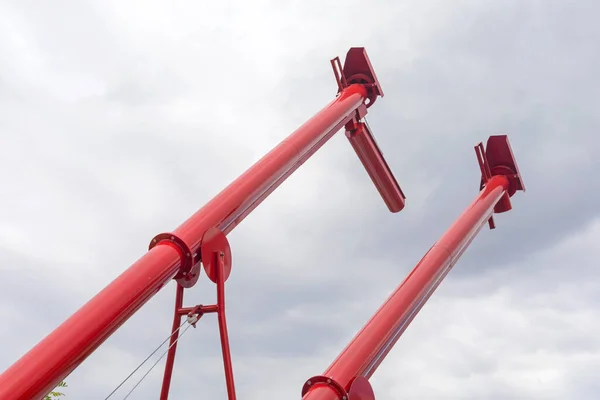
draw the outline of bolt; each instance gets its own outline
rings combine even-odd
[[[327,379],[327,383],[330,384],[331,383],[331,379]]]
[[[312,385],[312,383],[309,379],[307,382],[307,385]]]

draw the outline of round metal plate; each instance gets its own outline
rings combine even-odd
[[[372,387],[367,379],[359,376],[354,379],[350,387],[348,394],[349,400],[375,400],[375,396]]]
[[[194,286],[197,282],[199,278],[201,272],[200,261],[192,267],[190,271],[186,273],[187,274],[180,278],[176,277],[175,279],[182,287],[186,288],[190,288]]]
[[[232,259],[230,246],[224,233],[217,228],[213,227],[206,231],[202,239],[201,252],[202,263],[205,271],[210,280],[216,283],[217,281],[217,265],[215,265],[215,253],[224,255],[224,282],[228,279],[231,271]]]

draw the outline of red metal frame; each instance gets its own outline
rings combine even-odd
[[[224,308],[224,284],[231,270],[231,253],[225,236],[230,232],[272,192],[341,128],[345,127],[347,136],[391,212],[398,212],[404,207],[405,197],[367,127],[361,122],[368,110],[383,93],[364,48],[351,48],[347,54],[343,69],[338,58],[331,60],[338,86],[338,96],[317,114],[294,132],[174,231],[157,235],[151,242],[149,251],[26,354],[0,375],[0,399],[28,400],[41,398],[51,390],[85,359],[154,295],[173,278],[178,282],[174,327],[180,321],[181,314],[190,313],[191,317],[208,312],[217,312],[218,316],[229,398],[235,398]],[[187,310],[182,307],[183,289],[195,286],[201,271],[201,265],[211,280],[217,284],[218,300],[216,306],[198,307]],[[166,399],[171,377],[176,345],[169,352],[161,399]],[[176,340],[174,334],[170,344]]]
[[[275,189],[326,142],[340,127],[345,127],[346,135],[390,211],[397,212],[404,208],[405,197],[376,143],[368,126],[363,120],[368,110],[383,93],[364,49],[351,48],[342,67],[339,57],[331,61],[339,90],[336,99],[293,133],[173,232],[160,234],[152,239],[148,253],[130,267],[0,376],[0,399],[28,400],[41,398],[60,382],[170,280],[175,279],[177,283],[173,325],[160,399],[168,398],[181,321],[184,315],[193,326],[205,313],[217,313],[228,399],[236,399],[225,311],[225,284],[231,272],[231,250],[226,236]],[[302,389],[303,400],[375,400],[369,379],[404,331],[486,222],[494,229],[493,214],[511,210],[510,198],[519,190],[525,190],[515,159],[506,135],[489,137],[486,149],[481,143],[475,147],[481,172],[480,194],[441,238],[431,248],[408,276],[324,373],[307,380]],[[183,307],[184,289],[195,285],[203,268],[210,280],[216,284],[217,300],[215,305]]]

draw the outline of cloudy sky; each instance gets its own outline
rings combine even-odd
[[[229,235],[235,260],[228,286],[228,314],[239,399],[297,398],[307,377],[321,373],[477,193],[480,176],[472,146],[492,134],[508,133],[528,190],[513,197],[514,211],[496,217],[497,231],[483,230],[371,379],[378,399],[596,399],[600,390],[600,264],[600,179],[600,113],[600,25],[596,24],[600,6],[595,0],[415,1],[175,1],[4,1],[0,2],[0,314],[0,370],[6,368],[144,253],[154,234],[171,230],[334,97],[336,89],[328,60],[354,46],[365,46],[387,96],[370,109],[369,122],[408,198],[406,210],[390,215],[343,135],[338,135]],[[102,399],[169,334],[174,290],[172,282],[68,378],[67,399]],[[181,339],[172,391],[172,399],[225,399],[216,317],[209,316]],[[158,396],[162,372],[161,363],[130,399],[152,399]],[[204,279],[186,294],[186,305],[213,302],[215,288]]]

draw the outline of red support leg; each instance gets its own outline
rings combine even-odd
[[[179,334],[179,329],[181,325],[181,315],[178,311],[182,308],[183,302],[184,288],[179,284],[177,284],[174,314],[173,322],[169,347],[163,379],[162,387],[160,396],[160,400],[168,400],[169,393],[176,351]]]
[[[228,397],[229,400],[236,400],[233,372],[226,320],[225,307],[225,275],[224,252],[215,252],[214,255],[215,265],[218,265],[217,274],[217,299],[218,319],[225,375]]]

